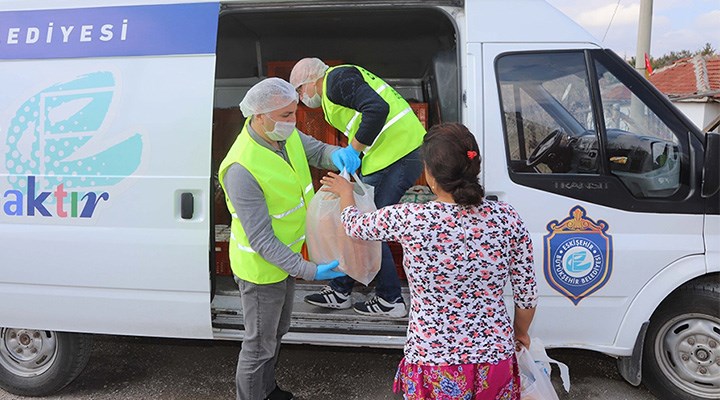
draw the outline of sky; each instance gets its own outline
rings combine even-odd
[[[716,51],[720,54],[720,0],[654,0],[653,5],[653,14],[650,51],[651,57],[660,57],[672,51],[688,50],[692,52],[701,49],[708,41]],[[598,39],[603,46],[613,49],[617,54],[626,59],[635,56],[640,5],[640,0],[576,0],[546,0],[552,5],[567,15]]]

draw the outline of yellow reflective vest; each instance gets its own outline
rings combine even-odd
[[[230,264],[234,275],[244,280],[257,284],[268,284],[280,282],[288,276],[285,271],[267,261],[252,248],[224,186],[224,177],[231,164],[238,163],[248,170],[260,185],[265,197],[273,230],[277,238],[294,252],[299,253],[305,240],[305,226],[307,206],[314,194],[311,176],[305,152],[298,132],[294,131],[287,140],[285,146],[290,164],[269,149],[256,142],[248,132],[248,120],[221,164],[219,170],[219,180],[225,192],[226,204],[232,216],[229,249]]]
[[[326,120],[330,125],[343,132],[351,142],[360,126],[362,116],[360,112],[331,102],[327,96],[327,77],[332,70],[342,67],[353,67],[360,71],[366,83],[380,95],[389,105],[389,112],[385,124],[373,143],[364,150],[361,169],[362,175],[368,175],[383,169],[392,164],[419,147],[422,143],[426,130],[409,105],[398,92],[378,77],[361,67],[350,65],[341,65],[327,69],[323,81],[322,106]]]

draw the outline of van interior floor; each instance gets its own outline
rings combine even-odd
[[[359,314],[352,309],[342,310],[331,310],[309,304],[304,301],[305,296],[321,290],[325,283],[319,282],[308,282],[297,280],[290,331],[282,342],[311,344],[393,348],[401,348],[404,344],[408,318],[371,317]],[[212,305],[213,330],[215,339],[242,340],[243,328],[242,308],[238,288],[231,276],[216,276],[216,290]],[[353,303],[366,300],[372,295],[372,289],[358,284],[352,294]],[[406,285],[401,292],[409,308],[409,293]]]

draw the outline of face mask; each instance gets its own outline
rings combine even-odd
[[[295,123],[293,122],[274,121],[273,119],[268,116],[268,118],[275,123],[274,129],[271,131],[267,131],[265,132],[269,139],[276,141],[285,141],[292,133],[295,129]]]
[[[310,97],[305,93],[303,93],[302,97],[302,101],[307,107],[312,108],[317,108],[321,106],[321,97],[316,93],[311,97]]]

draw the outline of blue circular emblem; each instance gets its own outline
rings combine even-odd
[[[604,264],[604,254],[593,240],[579,236],[575,236],[568,239],[559,244],[555,249],[552,259],[552,266],[554,274],[564,285],[579,287],[587,286],[593,283],[601,277]]]

